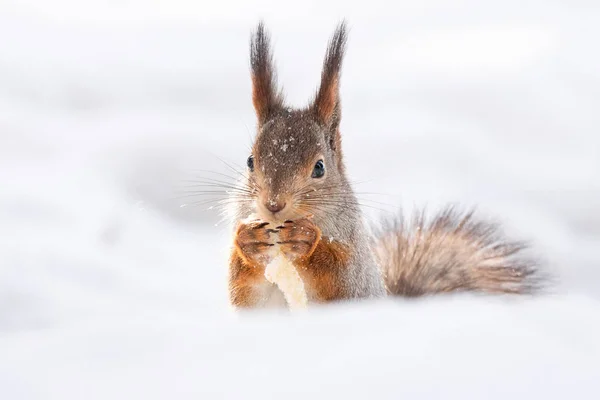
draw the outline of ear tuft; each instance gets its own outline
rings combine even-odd
[[[346,47],[347,37],[345,20],[337,28],[329,42],[323,65],[320,87],[316,95],[313,108],[319,121],[326,126],[334,130],[338,128],[341,117],[341,113],[339,93],[339,86],[341,71],[341,67]]]
[[[252,34],[250,46],[250,55],[252,82],[252,98],[259,124],[263,123],[267,120],[274,110],[283,106],[283,100],[282,93],[278,92],[276,74],[273,62],[270,45],[270,39],[262,21],[258,25],[256,31]]]

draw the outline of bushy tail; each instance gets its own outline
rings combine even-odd
[[[541,286],[536,262],[522,255],[526,247],[525,243],[506,240],[496,223],[474,219],[474,212],[460,212],[451,207],[447,207],[432,218],[426,218],[424,212],[415,213],[411,221],[407,221],[401,216],[385,224],[381,229],[374,244],[375,251],[382,269],[386,285],[390,294],[410,297],[459,291],[468,291],[498,294],[503,293],[525,294],[534,292]]]

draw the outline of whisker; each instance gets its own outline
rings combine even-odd
[[[340,197],[342,201],[343,200],[346,200],[351,202],[355,200],[362,202],[367,202],[375,204],[377,204],[394,208],[395,206],[391,204],[374,200],[361,198],[360,197],[350,196],[344,197],[337,194],[331,194],[327,196],[323,195],[324,196],[315,196],[305,197],[305,199],[318,200],[331,200],[331,196]]]
[[[201,180],[197,179],[199,180],[185,180],[181,181],[182,183],[189,184],[200,184],[213,185],[217,185],[225,187],[237,187],[241,188],[241,187],[250,189],[252,188],[245,183],[235,182],[224,182],[216,180],[211,180],[207,179],[205,180]]]
[[[338,210],[337,206],[323,205],[316,206],[312,206],[307,208],[300,205],[296,208],[306,211],[305,217],[310,214],[321,213],[319,212],[330,214]],[[380,221],[372,215],[363,212],[362,217],[369,221],[370,223],[375,224]]]
[[[234,181],[235,180],[229,181],[225,181],[212,178],[208,177],[202,177],[204,178],[187,179],[183,179],[179,181],[183,183],[188,183],[192,184],[197,183],[207,183],[224,185],[235,186],[241,186],[239,185],[247,186],[246,182]]]
[[[254,195],[254,193],[245,189],[237,188],[233,187],[221,188],[224,190],[211,190],[213,189],[217,189],[222,187],[215,186],[197,185],[192,186],[187,186],[183,188],[178,190],[178,192],[185,193],[213,193],[236,194],[244,194],[249,196]],[[200,188],[206,187],[210,188],[209,190]]]
[[[302,198],[311,198],[315,199],[324,198],[330,199],[332,196],[345,199],[349,199],[358,198],[361,200],[388,206],[395,207],[391,204],[361,197],[364,195],[379,195],[378,193],[374,193],[360,192],[357,193],[349,191],[344,191],[338,192],[329,190],[325,191],[315,190],[317,191],[308,191],[300,192],[296,195]]]
[[[224,190],[216,191],[218,190],[208,190],[204,191],[194,190],[191,191],[189,190],[187,191],[183,191],[183,193],[203,195],[220,194],[227,195],[225,196],[235,194]]]
[[[204,200],[186,203],[185,204],[180,206],[189,206],[204,205],[212,203],[215,203],[216,205],[221,206],[233,204],[239,204],[247,202],[252,202],[255,200],[249,199],[210,199],[208,200]]]
[[[345,206],[354,205],[369,208],[388,213],[393,213],[393,211],[388,210],[378,207],[371,205],[358,202],[349,202],[334,200],[319,199],[319,200],[313,202],[311,201],[301,201],[304,203],[313,207],[321,205],[340,206]]]
[[[244,178],[246,178],[246,175],[242,172],[238,170],[231,165],[223,159],[217,156],[216,158],[218,159],[227,166],[230,170]]]
[[[212,202],[210,201],[217,202],[221,202],[226,200],[234,202],[251,201],[255,200],[251,198],[239,197],[214,197],[210,198],[193,195],[185,195],[181,196],[172,198],[172,200],[183,201],[192,200],[203,201]]]
[[[222,172],[212,170],[202,169],[191,169],[190,171],[206,173],[218,175],[229,179],[233,181],[237,181],[240,179],[236,177],[226,174]],[[239,174],[241,172],[237,171],[233,171]],[[246,177],[247,176],[243,175],[245,179]]]

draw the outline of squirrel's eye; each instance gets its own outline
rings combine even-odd
[[[322,160],[318,160],[320,161],[317,161],[314,167],[312,174],[312,178],[320,178],[324,176],[325,172],[325,168],[324,164]]]
[[[250,171],[252,172],[254,169],[254,159],[253,155],[250,155],[247,160],[247,165]]]

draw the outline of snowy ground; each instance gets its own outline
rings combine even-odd
[[[3,1],[0,6],[0,353],[0,399],[327,398],[600,398],[600,54],[600,11],[594,1],[402,1],[393,6],[379,1],[327,4],[309,0],[287,8],[279,2],[128,1],[121,7],[116,2],[34,1]],[[383,193],[366,197],[387,209],[460,202],[503,221],[509,233],[530,240],[558,279],[552,294],[531,300],[460,296],[414,301],[390,301],[321,309],[299,316],[232,314],[226,300],[227,229],[211,211],[191,206],[181,208],[182,181],[200,169],[227,171],[220,159],[243,165],[255,122],[250,103],[247,54],[248,34],[260,16],[264,17],[274,36],[280,76],[292,104],[303,105],[316,87],[325,43],[339,18],[348,17],[352,35],[342,83],[346,161],[359,191]]]

